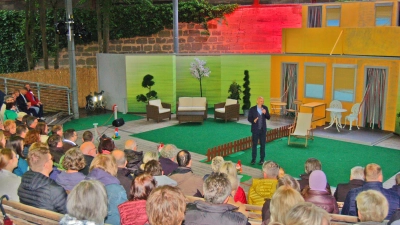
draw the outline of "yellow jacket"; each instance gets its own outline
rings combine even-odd
[[[278,181],[277,179],[266,179],[260,178],[262,179],[253,179],[253,181],[252,185],[249,190],[248,195],[248,203],[252,205],[256,205],[261,206],[265,203],[265,199],[271,199],[276,189]]]

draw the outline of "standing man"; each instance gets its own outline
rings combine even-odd
[[[268,108],[264,105],[264,98],[260,96],[257,99],[257,105],[250,108],[248,116],[248,120],[251,124],[252,140],[252,157],[251,164],[254,165],[256,160],[257,154],[257,148],[258,140],[260,143],[260,158],[259,165],[263,165],[265,156],[266,131],[267,127],[266,122],[267,118],[269,121],[270,117]]]

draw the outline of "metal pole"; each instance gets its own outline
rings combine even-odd
[[[173,30],[174,48],[174,52],[175,54],[179,53],[179,34],[178,29],[179,31],[178,20],[178,0],[173,0]]]
[[[77,86],[76,71],[75,50],[74,40],[73,21],[72,0],[65,0],[66,8],[66,19],[68,26],[68,54],[69,58],[70,74],[70,81],[72,96],[72,103],[73,109],[74,119],[79,119],[79,112],[78,101]]]

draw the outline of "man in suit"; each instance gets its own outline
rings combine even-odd
[[[63,143],[63,147],[64,153],[70,149],[70,148],[74,147],[78,147],[78,144],[77,146],[76,142],[78,138],[76,131],[73,129],[67,129],[63,134],[64,138]]]
[[[264,105],[264,98],[260,96],[257,99],[257,105],[250,108],[248,116],[248,120],[251,124],[252,140],[252,157],[251,164],[254,165],[256,160],[257,154],[257,148],[258,140],[260,143],[260,158],[259,165],[263,165],[265,156],[266,131],[267,127],[266,122],[267,118],[269,121],[270,117],[268,108]]]
[[[19,110],[35,117],[38,117],[38,113],[36,113],[40,110],[37,107],[31,106],[31,103],[27,101],[27,100],[24,95],[25,95],[27,91],[24,89],[17,90],[17,88],[14,92],[14,93],[16,97],[16,103]]]
[[[334,196],[338,202],[344,202],[348,193],[351,189],[356,188],[363,186],[364,182],[364,168],[360,166],[356,166],[351,169],[351,172],[350,179],[349,183],[338,184],[334,194]]]

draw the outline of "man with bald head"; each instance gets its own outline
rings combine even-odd
[[[127,162],[124,151],[116,149],[114,150],[113,150],[111,154],[113,155],[116,160],[116,163],[118,168],[117,177],[120,182],[120,183],[124,188],[126,190],[127,196],[130,196],[130,189],[133,177],[131,176],[130,171],[126,168]]]
[[[81,150],[83,154],[85,159],[86,165],[80,172],[81,172],[85,175],[88,175],[89,171],[89,168],[92,161],[97,155],[97,149],[93,142],[85,142],[80,146],[80,150]]]
[[[143,152],[141,151],[137,151],[137,144],[135,140],[130,139],[125,142],[125,147],[124,151],[127,161],[126,169],[127,168],[132,172],[130,173],[134,173],[138,171],[143,159]]]

